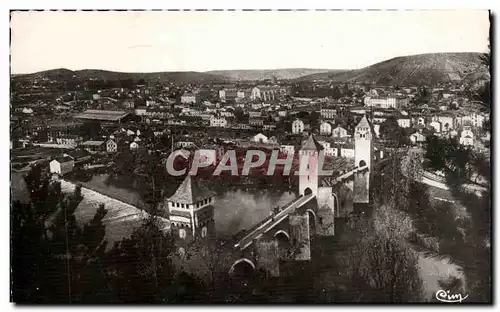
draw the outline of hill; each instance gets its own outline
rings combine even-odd
[[[368,82],[378,84],[418,85],[419,84],[435,84],[439,82],[468,81],[474,81],[480,79],[489,79],[489,74],[487,68],[481,63],[480,58],[481,53],[431,53],[393,58],[361,69],[338,73],[339,72],[332,72],[320,73],[301,77],[296,81],[331,80],[334,82]]]
[[[108,71],[104,70],[89,69],[73,71],[68,69],[54,69],[30,74],[12,75],[12,79],[43,79],[58,80],[62,81],[79,80],[98,79],[111,81],[114,80],[121,80],[132,79],[135,81],[140,79],[144,79],[148,81],[159,81],[165,83],[171,82],[180,83],[207,83],[205,84],[230,81],[230,79],[226,77],[209,73],[197,72],[168,72],[146,73],[132,73]]]
[[[262,80],[268,79],[272,79],[272,77],[283,80],[295,79],[303,76],[315,74],[319,73],[334,72],[336,73],[343,72],[342,70],[316,69],[302,68],[290,68],[288,69],[258,70],[219,70],[209,71],[206,73],[217,75],[225,76],[237,81]]]

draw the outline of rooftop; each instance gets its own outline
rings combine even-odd
[[[319,151],[324,149],[322,145],[314,138],[312,134],[310,134],[308,138],[302,143],[301,150],[308,150]]]
[[[80,119],[90,120],[113,121],[118,121],[124,118],[130,114],[128,112],[122,111],[97,110],[87,110],[82,113],[75,115],[75,118]]]
[[[214,195],[214,193],[204,186],[199,183],[193,178],[188,174],[185,179],[180,185],[177,189],[175,193],[168,199],[168,201],[188,204],[192,204]]]

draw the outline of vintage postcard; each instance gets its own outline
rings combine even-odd
[[[47,304],[324,303],[492,303],[491,134],[490,11],[481,10],[329,11],[10,11],[10,300],[17,304]]]

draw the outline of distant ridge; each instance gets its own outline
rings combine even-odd
[[[303,76],[320,73],[333,72],[339,73],[341,72],[345,72],[345,70],[318,69],[304,68],[289,68],[287,69],[276,69],[254,70],[216,70],[205,72],[207,73],[224,76],[232,79],[237,81],[254,80],[263,80],[275,78],[283,80],[295,79]]]
[[[398,57],[385,61],[357,70],[353,70],[339,73],[335,72],[318,73],[301,77],[295,80],[299,81],[330,80],[333,82],[369,82],[379,84],[416,85],[421,84],[435,84],[439,82],[462,81],[473,81],[483,79],[489,79],[489,73],[487,68],[482,64],[480,59],[481,53],[431,53],[429,54],[423,54]]]

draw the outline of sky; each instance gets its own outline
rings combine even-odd
[[[126,12],[13,12],[11,16],[11,73],[29,73],[57,68],[80,69],[100,69],[127,72],[197,71],[239,69],[315,68],[336,69],[356,69],[399,56],[425,53],[446,52],[487,52],[490,26],[488,11],[455,10],[451,11],[306,11],[294,12],[262,11],[188,12],[184,11]]]

